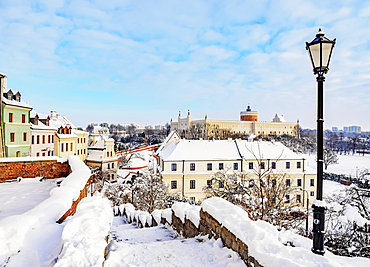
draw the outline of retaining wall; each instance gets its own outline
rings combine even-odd
[[[161,225],[169,225],[181,235],[186,238],[192,238],[198,236],[199,234],[206,235],[211,239],[213,237],[216,239],[221,238],[225,246],[238,253],[248,267],[264,267],[254,258],[248,254],[248,246],[239,239],[232,233],[215,219],[208,213],[202,209],[200,211],[200,216],[199,227],[195,226],[195,224],[185,216],[183,224],[182,219],[176,216],[174,210],[172,210],[172,222],[170,222],[162,215],[159,223],[155,220],[154,216],[149,214],[151,217],[152,224],[150,226],[145,219],[145,221],[140,221],[138,214],[132,211],[132,209],[120,208],[117,207],[114,211],[115,216],[125,216],[128,223],[137,223],[141,227],[149,227]]]
[[[30,178],[41,177],[46,178],[50,178],[67,177],[71,172],[70,166],[67,161],[63,162],[59,162],[55,156],[53,159],[42,159],[39,157],[37,158],[7,158],[1,159],[0,164],[0,182],[4,182],[17,179],[19,177]]]

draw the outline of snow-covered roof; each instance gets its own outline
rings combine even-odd
[[[89,135],[89,133],[85,131],[79,130],[73,130],[72,133],[76,134],[80,134]]]
[[[282,116],[284,115],[279,115],[277,113],[273,119],[273,122],[284,122],[285,124],[286,121],[284,117]]]
[[[159,156],[168,161],[191,160],[235,160],[241,158],[238,152],[235,141],[221,140],[181,140],[170,143],[164,150],[159,152]]]
[[[22,101],[19,102],[15,100],[11,100],[4,98],[2,99],[4,100],[2,100],[4,104],[9,105],[21,107],[32,109],[32,106],[29,105],[29,103]]]
[[[246,160],[267,159],[282,160],[299,160],[303,158],[302,156],[298,155],[288,148],[279,142],[258,141],[254,142],[249,142],[245,140],[238,140],[234,141],[230,140],[178,140],[168,143],[162,150],[158,152],[158,156],[167,161],[196,160],[239,160],[243,158]],[[161,145],[164,146],[166,142]]]
[[[72,133],[73,134],[57,134],[58,138],[61,139],[75,138],[79,137],[77,135]]]
[[[174,131],[171,131],[169,135],[166,138],[159,148],[157,149],[157,153],[158,152],[162,151],[165,147],[169,143],[172,138],[173,140],[173,141],[177,139],[181,139],[180,138],[176,130],[172,130]]]
[[[31,127],[31,129],[40,130],[48,130],[57,131],[57,128],[53,126],[48,126],[43,123],[40,121],[39,120],[37,125],[36,125],[32,123],[30,123]]]
[[[91,160],[89,161],[101,161],[103,157],[104,153],[104,150],[100,150],[90,149],[88,151],[88,155],[86,159],[87,161]]]
[[[58,128],[62,126],[64,127],[67,126],[73,128],[71,129],[76,129],[76,128],[66,117],[57,115],[59,116],[51,116],[50,118],[49,124]]]
[[[283,144],[279,142],[259,141],[252,142],[248,142],[244,140],[239,140],[241,141],[237,141],[238,147],[241,154],[246,160],[255,160],[256,158],[261,159],[302,159],[302,156],[300,156],[295,153],[287,147],[283,145]]]

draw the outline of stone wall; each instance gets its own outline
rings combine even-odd
[[[15,161],[5,161],[5,159],[0,162],[0,182],[4,182],[8,181],[15,180],[19,177],[30,178],[40,177],[47,178],[52,178],[67,177],[71,173],[71,169],[67,161],[65,162],[57,162],[57,159],[51,160],[45,160],[29,161],[25,158]]]
[[[264,267],[259,264],[255,258],[248,254],[248,246],[239,239],[225,227],[223,226],[215,219],[209,214],[201,208],[200,213],[200,220],[199,227],[196,227],[193,222],[185,217],[185,222],[183,223],[181,219],[176,216],[174,210],[172,210],[172,223],[170,223],[162,216],[159,224],[165,225],[169,225],[181,235],[186,238],[192,238],[197,236],[200,234],[207,235],[210,240],[212,237],[216,239],[220,238],[225,246],[234,251],[238,253],[248,267]],[[117,217],[117,215],[126,217],[128,223],[136,222],[142,229],[144,223],[138,222],[136,218],[131,219],[131,216],[128,216],[125,209],[116,209],[114,213]],[[148,225],[146,222],[146,227],[153,227],[158,225],[152,214],[148,216],[152,216],[152,225]]]

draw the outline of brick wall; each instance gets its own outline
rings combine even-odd
[[[71,207],[57,222],[57,223],[61,223],[69,216],[73,216],[76,212],[77,206],[81,200],[87,196],[87,189],[90,184],[91,184],[92,180],[92,175],[87,182],[85,186],[80,192],[79,198],[74,201],[73,202]]]
[[[53,178],[64,177],[68,176],[71,172],[68,162],[58,163],[56,159],[54,160],[49,160],[29,161],[25,160],[13,162],[0,162],[0,182],[3,182],[16,179],[19,177],[30,178],[40,177],[47,178]]]

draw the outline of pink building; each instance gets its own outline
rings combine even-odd
[[[30,113],[31,136],[30,143],[30,157],[49,156],[55,156],[55,135],[57,131],[57,127],[49,126],[50,117],[45,114],[35,112],[33,109]]]

